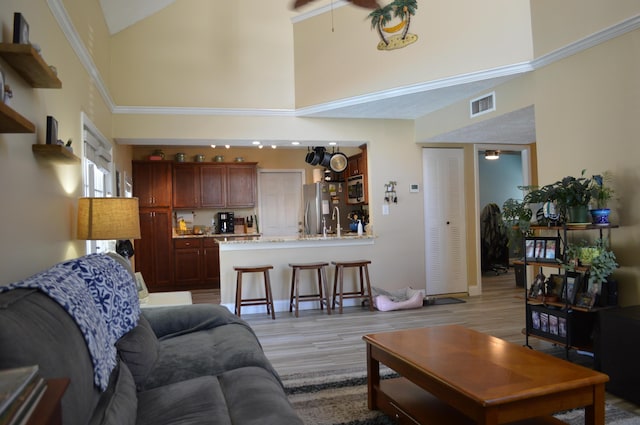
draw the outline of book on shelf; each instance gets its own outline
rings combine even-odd
[[[46,381],[42,378],[38,372],[38,366],[28,366],[12,369],[0,370],[0,425],[19,425],[26,423],[38,402],[46,389]]]

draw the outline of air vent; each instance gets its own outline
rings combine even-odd
[[[495,110],[495,91],[470,101],[470,116],[475,117]]]

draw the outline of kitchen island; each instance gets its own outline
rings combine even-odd
[[[234,311],[236,276],[233,266],[254,266],[268,264],[273,266],[270,275],[275,307],[276,312],[288,312],[291,278],[292,273],[289,263],[323,262],[370,259],[376,236],[346,233],[339,237],[333,235],[329,236],[278,237],[243,238],[216,236],[219,245],[220,267],[220,290],[221,304],[226,306],[230,311]],[[263,292],[262,274],[248,274],[243,277],[243,286],[245,297],[263,296]],[[300,291],[313,291],[316,286],[315,275],[303,273],[300,280]],[[244,307],[243,314],[262,313],[266,311],[264,306]],[[307,302],[300,305],[301,309],[319,308],[318,302]],[[330,265],[327,269],[327,277],[329,285],[333,284],[334,269]],[[345,285],[357,278],[355,274],[345,273]],[[371,282],[375,287],[375,273],[371,273]]]

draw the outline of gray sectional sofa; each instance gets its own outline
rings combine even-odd
[[[212,305],[197,305],[155,308],[140,310],[132,272],[120,256],[104,254],[87,256],[61,263],[42,273],[0,289],[0,369],[36,364],[45,378],[67,377],[71,381],[62,401],[63,421],[64,425],[191,424],[302,424],[289,403],[277,374],[264,354],[259,342],[250,327],[223,307]]]

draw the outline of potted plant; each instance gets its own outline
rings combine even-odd
[[[583,169],[580,177],[567,176],[553,183],[534,190],[530,191],[525,198],[526,203],[544,203],[546,209],[552,209],[557,210],[558,219],[575,223],[584,223],[588,222],[589,212],[588,206],[592,196],[591,187],[591,179],[584,176],[586,170]],[[550,204],[556,208],[550,208]]]
[[[595,204],[595,208],[590,210],[593,219],[593,223],[597,225],[605,225],[609,224],[610,209],[608,207],[608,202],[614,194],[614,190],[607,184],[610,180],[611,177],[609,172],[605,172],[601,175],[593,175],[590,191],[591,189],[591,197]]]

